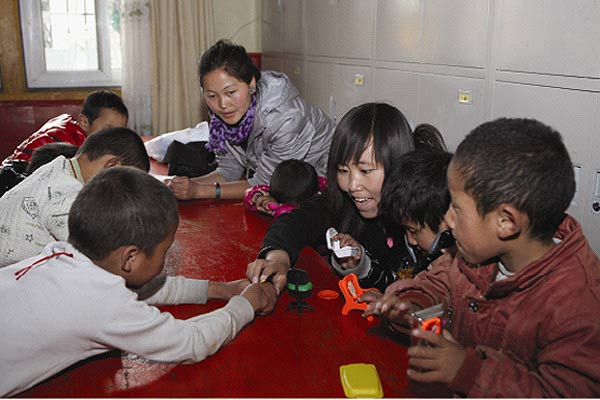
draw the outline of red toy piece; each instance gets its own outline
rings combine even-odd
[[[345,298],[345,303],[342,309],[342,315],[348,315],[349,312],[354,309],[363,311],[367,308],[367,303],[359,303],[357,300],[362,294],[370,290],[379,291],[373,288],[367,289],[360,287],[357,276],[353,273],[351,273],[339,281],[339,286]],[[367,318],[368,322],[373,320],[373,316],[368,316]]]

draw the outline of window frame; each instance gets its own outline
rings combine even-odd
[[[26,82],[27,87],[35,89],[50,88],[106,87],[120,87],[121,70],[111,68],[110,43],[110,36],[108,20],[108,2],[103,0],[95,0],[96,23],[98,46],[98,69],[94,70],[72,71],[46,71],[41,12],[41,5],[39,0],[19,0],[19,15],[21,26]]]

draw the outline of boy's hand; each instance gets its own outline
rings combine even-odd
[[[208,292],[208,300],[223,300],[225,301],[236,295],[240,295],[242,292],[250,283],[247,279],[241,279],[236,281],[226,282],[219,282],[209,281]]]
[[[275,308],[277,297],[277,292],[273,284],[267,282],[263,283],[251,284],[245,288],[241,294],[243,296],[250,302],[254,310],[257,315],[266,315],[272,312]]]
[[[291,266],[291,262],[287,253],[282,250],[270,250],[264,259],[260,259],[248,264],[246,275],[249,280],[253,283],[258,283],[262,281],[266,281],[270,277],[273,284],[278,294],[284,289],[287,283],[287,273]]]
[[[363,313],[364,318],[370,315],[378,315],[387,319],[393,325],[400,325],[406,327],[408,324],[408,317],[414,308],[411,304],[400,300],[395,292],[387,291],[383,294],[375,291],[369,291],[363,294],[358,300],[360,302],[367,302],[367,307]]]
[[[350,246],[358,250],[356,255],[348,257],[341,258],[337,258],[340,265],[343,269],[351,269],[356,267],[360,262],[363,255],[362,252],[362,248],[359,242],[354,239],[351,235],[343,233],[339,233],[332,237],[332,240],[339,240],[340,247]]]
[[[423,382],[435,382],[450,383],[456,376],[463,364],[466,354],[466,349],[455,341],[450,333],[444,330],[441,336],[433,332],[416,329],[411,332],[415,338],[427,341],[431,346],[416,345],[409,348],[407,353],[409,357],[409,368],[407,371],[407,375],[416,381]]]

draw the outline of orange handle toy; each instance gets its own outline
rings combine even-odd
[[[370,290],[379,291],[376,289],[363,289],[359,284],[357,276],[353,273],[346,276],[341,280],[339,282],[339,286],[345,298],[345,303],[341,311],[342,315],[347,315],[352,310],[365,310],[367,306],[367,303],[359,303],[357,300],[361,295]],[[366,320],[373,321],[373,316],[368,316]]]
[[[442,323],[440,318],[438,317],[433,317],[422,322],[421,326],[422,330],[429,331],[433,331],[433,328],[437,328],[436,329],[434,333],[439,334],[437,335],[441,334],[442,328]]]

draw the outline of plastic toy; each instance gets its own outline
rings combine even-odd
[[[357,363],[340,366],[340,376],[345,395],[349,398],[383,398],[383,392],[381,382],[376,367],[372,364]]]
[[[349,312],[354,309],[364,311],[367,307],[367,303],[359,303],[357,300],[362,294],[370,290],[379,291],[373,288],[369,289],[363,289],[359,284],[357,276],[355,274],[351,273],[339,281],[339,286],[345,298],[345,303],[341,311],[342,315],[348,315]],[[373,316],[368,316],[366,320],[373,321]]]
[[[328,249],[332,250],[338,258],[343,258],[358,255],[358,249],[348,246],[340,247],[339,240],[333,240],[332,238],[338,233],[336,229],[332,227],[327,230],[326,235],[326,241]]]
[[[418,311],[411,313],[413,330],[419,328],[426,331],[431,331],[439,335],[441,334],[445,320],[445,310],[443,304],[438,304]],[[421,340],[417,343],[420,345],[428,345],[427,341]]]
[[[291,301],[286,310],[298,310],[298,314],[300,315],[304,309],[313,310],[315,309],[303,300],[311,296],[313,284],[308,279],[307,271],[297,268],[291,268],[287,274],[287,286],[289,293],[296,301]]]

